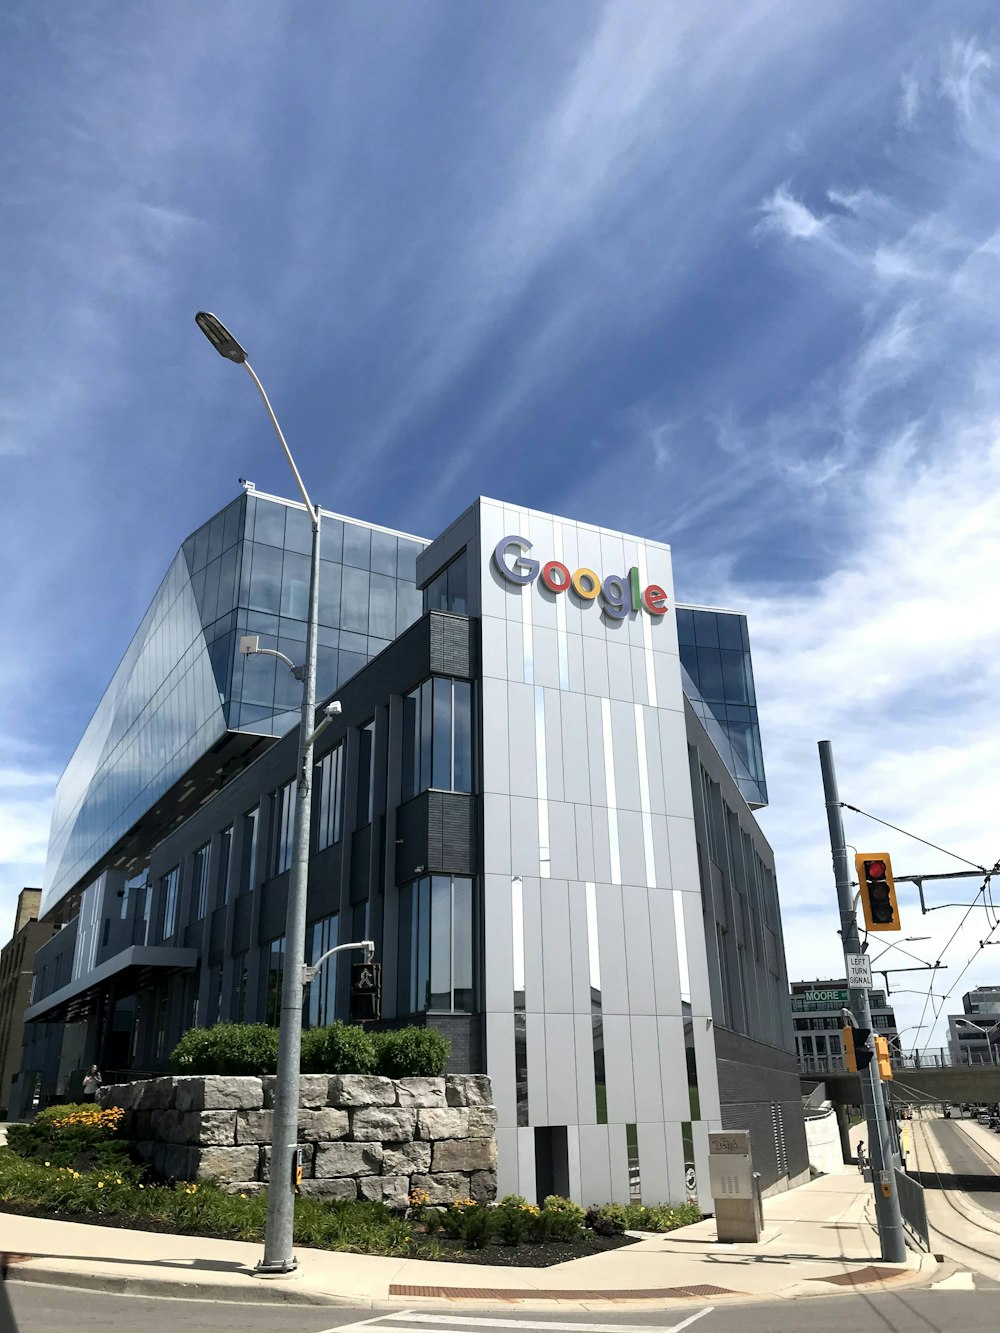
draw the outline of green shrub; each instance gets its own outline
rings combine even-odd
[[[275,1073],[277,1064],[278,1029],[261,1024],[224,1023],[208,1028],[191,1028],[183,1035],[171,1054],[171,1066],[177,1074],[265,1075]]]
[[[412,1026],[374,1034],[377,1048],[377,1072],[388,1077],[397,1078],[412,1076],[437,1077],[443,1075],[450,1055],[451,1043],[444,1035],[432,1028]]]
[[[302,1069],[304,1073],[363,1074],[376,1072],[377,1048],[375,1034],[360,1026],[348,1025],[338,1021],[329,1026],[311,1029],[303,1033],[302,1048]]]
[[[496,1212],[469,1199],[457,1200],[457,1201],[441,1214],[441,1221],[444,1231],[451,1239],[455,1240],[465,1249],[482,1249],[492,1240],[496,1226]]]
[[[546,1219],[547,1234],[551,1239],[568,1242],[578,1239],[583,1231],[585,1211],[581,1206],[563,1197],[553,1195],[545,1198],[540,1215]]]
[[[30,1125],[11,1125],[8,1131],[8,1145],[12,1152],[25,1159],[46,1162],[56,1167],[90,1167],[106,1160],[115,1163],[128,1160],[126,1144],[114,1141],[124,1114],[119,1108],[102,1109],[92,1103],[59,1105],[41,1110]]]
[[[701,1212],[696,1204],[668,1205],[646,1205],[636,1202],[625,1204],[609,1204],[589,1209],[586,1215],[586,1225],[600,1235],[619,1234],[624,1231],[666,1232],[701,1221]]]
[[[494,1216],[496,1235],[503,1244],[513,1246],[523,1244],[532,1237],[534,1216],[539,1211],[536,1206],[528,1204],[522,1196],[508,1195],[497,1201],[494,1210]]]

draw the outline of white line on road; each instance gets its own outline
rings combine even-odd
[[[359,1328],[379,1323],[387,1317],[384,1313],[365,1320],[339,1325],[326,1330],[322,1330],[321,1333],[347,1333],[348,1330]],[[400,1313],[397,1317],[402,1317],[415,1312],[405,1311]]]
[[[553,1331],[560,1333],[628,1333],[641,1327],[642,1333],[678,1333],[706,1314],[711,1313],[714,1307],[706,1307],[688,1317],[678,1324],[658,1326],[615,1323],[609,1324],[533,1320],[498,1316],[494,1318],[467,1316],[459,1312],[443,1314],[404,1312],[386,1314],[381,1318],[394,1323],[404,1323],[410,1326],[424,1324],[458,1325],[462,1328],[486,1328],[495,1329],[507,1327],[522,1329]]]

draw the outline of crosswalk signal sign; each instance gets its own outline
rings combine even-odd
[[[871,932],[898,931],[901,926],[890,860],[886,853],[857,853],[856,863],[862,906],[867,929]]]
[[[377,1021],[381,1015],[381,963],[353,963],[351,970],[350,1020],[356,1022]]]

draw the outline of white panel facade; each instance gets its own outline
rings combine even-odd
[[[500,1187],[535,1199],[538,1181],[564,1185],[583,1201],[683,1201],[686,1176],[720,1116],[705,953],[669,547],[483,499],[469,517],[479,541],[479,585],[472,598],[482,609],[484,840],[485,859],[484,970],[488,1070],[494,1080],[500,1116]],[[637,568],[640,590],[657,583],[666,593],[668,612],[658,617],[641,606],[617,620],[607,613],[588,576],[578,576],[581,590],[550,591],[539,577],[520,585],[500,574],[493,549],[507,535],[532,543],[526,558],[591,571],[601,583],[618,574],[631,601],[630,569]],[[515,546],[504,559],[518,571],[521,552]]]

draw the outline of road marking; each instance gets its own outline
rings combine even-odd
[[[379,1318],[393,1323],[451,1325],[457,1325],[464,1329],[481,1328],[497,1329],[506,1327],[534,1330],[554,1330],[560,1333],[627,1333],[638,1328],[635,1324],[607,1324],[534,1320],[499,1316],[493,1318],[468,1316],[459,1312],[440,1314],[408,1311],[387,1313]],[[642,1325],[642,1333],[678,1333],[705,1315],[713,1311],[715,1307],[707,1307],[689,1316],[677,1324],[660,1326]],[[360,1325],[348,1325],[341,1328],[354,1328]],[[368,1325],[376,1321],[362,1321]]]
[[[954,1273],[946,1279],[931,1284],[931,1289],[946,1290],[975,1290],[973,1273],[967,1271]]]
[[[380,1322],[388,1316],[381,1314],[365,1320],[335,1326],[329,1329],[320,1331],[322,1333],[347,1333],[348,1330],[369,1326]],[[404,1317],[409,1314],[416,1312],[404,1311],[398,1317]]]

